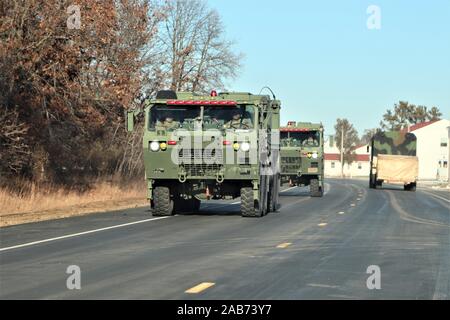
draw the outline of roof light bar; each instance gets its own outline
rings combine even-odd
[[[317,130],[312,130],[304,128],[281,128],[280,131],[283,132],[304,132],[315,131]]]
[[[188,105],[186,106],[193,105],[197,106],[204,105],[209,105],[228,106],[233,106],[237,105],[236,101],[224,100],[203,101],[185,100],[168,100],[167,103],[169,105]]]

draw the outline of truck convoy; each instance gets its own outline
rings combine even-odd
[[[277,210],[279,201],[278,197],[280,185],[278,136],[280,121],[280,101],[265,95],[255,95],[248,93],[222,93],[218,94],[214,91],[209,95],[199,95],[185,92],[159,91],[154,99],[149,100],[144,104],[145,128],[143,140],[145,170],[149,197],[153,216],[169,216],[186,210],[192,212],[199,211],[201,200],[230,199],[241,198],[241,214],[245,217],[260,217]],[[128,132],[133,130],[135,117],[138,112],[130,111],[128,115]]]
[[[310,195],[313,197],[322,197],[324,186],[324,151],[323,138],[324,130],[322,124],[306,123],[297,123],[291,120],[286,127],[280,127],[280,133],[281,155],[281,169],[282,183],[288,183],[292,186],[310,186]]]
[[[371,157],[371,168],[369,182],[370,188],[375,189],[382,186],[383,183],[396,184],[404,185],[404,190],[409,191],[415,191],[418,177],[418,159],[416,155],[417,139],[414,134],[403,131],[390,131],[388,132],[379,132],[373,136],[371,143],[372,150]]]

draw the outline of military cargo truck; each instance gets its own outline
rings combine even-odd
[[[222,93],[218,94],[214,91],[209,95],[200,95],[182,92],[160,91],[155,97],[145,103],[145,131],[143,139],[144,157],[148,194],[154,216],[168,216],[179,212],[199,210],[201,200],[233,199],[241,197],[241,212],[243,217],[261,217],[269,212],[277,210],[280,181],[279,166],[279,123],[280,101],[265,95],[255,95],[248,93]],[[128,128],[132,131],[136,112],[128,112]]]
[[[415,191],[416,189],[418,174],[418,159],[416,155],[417,139],[414,134],[403,131],[390,131],[388,132],[379,132],[373,136],[371,143],[372,150],[371,155],[371,169],[369,181],[369,186],[374,189],[382,186],[383,183],[396,184],[404,185],[404,190],[409,191]]]
[[[322,124],[306,123],[297,123],[291,120],[286,127],[280,127],[280,133],[281,155],[281,174],[283,183],[288,183],[292,186],[310,186],[310,195],[313,197],[322,197],[324,186],[324,153],[323,138],[324,130]]]

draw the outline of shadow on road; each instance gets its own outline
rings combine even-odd
[[[240,208],[239,204],[202,204],[199,212],[182,212],[177,214],[180,216],[231,216],[229,217],[241,216]]]
[[[405,191],[403,187],[404,186],[392,185],[386,185],[388,186],[383,185],[382,187],[378,187],[377,189],[373,189],[371,190],[381,191],[385,190],[394,191],[399,191],[403,192],[408,193],[408,191]]]

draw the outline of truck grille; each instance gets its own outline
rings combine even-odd
[[[281,157],[281,169],[282,173],[297,173],[300,169],[301,167],[299,161],[300,159],[297,157]]]
[[[210,165],[204,164],[191,164],[189,165],[184,165],[184,169],[186,173],[187,176],[195,177],[212,176],[216,176],[222,167],[221,165],[215,164]]]
[[[219,150],[212,149],[214,150],[191,149],[185,149],[179,151],[178,158],[178,164],[183,167],[185,172],[187,176],[193,176],[197,177],[206,176],[216,176],[221,169],[223,165],[223,152]]]

